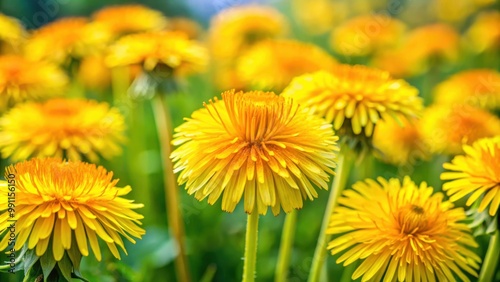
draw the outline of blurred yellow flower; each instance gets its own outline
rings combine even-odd
[[[397,46],[401,39],[406,29],[405,24],[399,20],[380,14],[369,14],[355,17],[343,23],[332,31],[330,42],[331,47],[338,53],[345,56],[366,56],[381,50]]]
[[[361,281],[456,281],[455,274],[462,281],[470,281],[466,273],[477,276],[478,263],[482,260],[470,249],[478,246],[465,222],[466,216],[463,208],[454,208],[451,202],[443,201],[443,193],[433,193],[433,189],[424,182],[417,186],[407,175],[402,182],[395,178],[387,180],[381,177],[377,178],[378,182],[369,179],[355,183],[352,190],[346,190],[339,200],[340,206],[333,211],[327,234],[340,234],[327,245],[333,255],[344,252],[336,261],[346,266],[358,260],[363,260],[352,275],[353,281],[361,277]]]
[[[238,59],[237,68],[236,70],[239,78],[248,88],[255,89],[281,91],[287,86],[294,77],[310,72],[322,70],[332,70],[336,64],[336,60],[325,51],[313,44],[290,40],[268,40],[254,45]]]
[[[435,11],[438,19],[442,21],[453,22],[460,22],[465,20],[469,16],[478,10],[482,6],[488,5],[495,2],[495,0],[439,0],[430,2],[431,6],[432,6],[431,10]]]
[[[442,166],[449,171],[441,173],[441,180],[449,181],[443,184],[443,189],[450,197],[450,201],[455,201],[469,195],[466,205],[470,206],[475,202],[479,200],[480,204],[478,208],[478,212],[483,212],[489,204],[489,213],[492,217],[496,215],[500,205],[500,135],[492,138],[479,139],[470,146],[464,145],[464,155],[459,155],[454,157],[451,163],[446,163]]]
[[[5,175],[6,179],[15,181],[15,218],[11,218],[8,208],[8,197],[0,197],[0,208],[3,212],[0,216],[0,227],[3,234],[8,228],[10,219],[16,220],[15,234],[17,239],[15,243],[15,250],[21,250],[24,244],[30,249],[34,249],[38,257],[52,254],[55,261],[61,261],[64,255],[75,249],[84,256],[89,256],[89,244],[97,260],[101,261],[101,253],[97,237],[105,241],[111,252],[116,258],[120,259],[120,255],[116,245],[120,246],[123,251],[127,253],[120,234],[131,242],[135,243],[131,236],[139,238],[146,232],[138,226],[143,216],[133,211],[144,206],[122,197],[131,191],[130,185],[123,188],[114,187],[119,180],[112,180],[113,173],[95,165],[76,161],[68,162],[53,158],[43,159],[36,158],[7,167]],[[10,238],[9,234],[5,234],[0,244],[0,250],[6,249]],[[9,191],[6,181],[2,181],[0,187],[1,193],[7,195]]]
[[[98,162],[98,153],[105,158],[110,158],[121,153],[119,143],[123,143],[125,139],[124,133],[125,125],[124,117],[114,108],[110,108],[109,104],[88,100],[53,99],[42,103],[27,103],[18,105],[9,111],[0,118],[0,150],[4,158],[9,157],[14,161],[24,160],[30,157],[64,157],[73,160],[80,160],[83,156],[92,162]]]
[[[292,11],[299,24],[304,27],[307,32],[314,35],[318,34],[322,34],[330,31],[333,27],[347,18],[349,11],[349,4],[345,1],[340,2],[325,0],[292,0]]]
[[[174,31],[181,32],[185,33],[190,39],[195,39],[200,37],[203,31],[202,27],[197,22],[192,20],[188,18],[180,17],[171,17],[173,18],[169,18],[169,21],[168,30]]]
[[[111,82],[111,71],[106,64],[104,55],[97,54],[83,57],[80,63],[78,73],[78,78],[81,83],[85,86],[91,89],[104,89],[110,86]]]
[[[282,209],[287,213],[303,207],[303,197],[312,200],[318,196],[315,186],[328,190],[329,174],[333,173],[335,155],[334,151],[338,151],[337,140],[330,125],[320,118],[310,114],[290,99],[278,96],[271,92],[237,92],[233,91],[222,92],[222,101],[216,98],[203,108],[194,112],[190,119],[176,129],[173,144],[179,147],[172,153],[171,157],[175,163],[174,172],[180,172],[178,180],[179,184],[186,184],[185,189],[199,200],[208,197],[208,204],[214,204],[222,194],[222,209],[229,212],[233,211],[244,195],[244,208],[247,213],[257,212],[264,215],[270,206],[275,216]]]
[[[412,118],[418,116],[422,107],[422,100],[418,95],[418,90],[403,80],[393,79],[388,72],[359,65],[354,66],[346,65],[338,65],[332,72],[321,71],[296,77],[283,92],[283,96],[293,98],[304,107],[309,107],[317,114],[323,117],[329,122],[333,122],[334,130],[340,130],[338,135],[359,135],[363,130],[366,136],[372,136],[375,125],[380,119],[384,120],[393,119],[400,122],[400,118]]]
[[[128,33],[151,31],[158,31],[164,29],[167,25],[168,21],[161,12],[149,8],[138,4],[126,5],[108,6],[96,12],[92,15],[92,19],[96,22],[101,24],[112,32],[114,36],[119,36]]]
[[[421,121],[422,135],[430,150],[435,153],[454,154],[462,154],[462,144],[471,144],[480,138],[489,137],[500,135],[500,119],[496,116],[484,110],[468,105],[460,104],[454,105],[435,105],[428,108],[424,111]]]
[[[159,66],[163,71],[165,66],[168,74],[181,75],[204,70],[206,66],[208,58],[207,51],[202,45],[195,41],[189,39],[186,34],[179,32],[163,31],[165,32],[150,32],[133,34],[122,37],[114,44],[110,46],[109,53],[106,59],[106,64],[111,67],[141,64],[146,71],[152,71]]]
[[[288,24],[284,16],[279,12],[271,7],[255,5],[247,5],[245,6],[235,6],[222,11],[213,18],[210,24],[209,38],[210,46],[210,50],[214,58],[221,59],[233,59],[239,55],[250,46],[259,41],[266,39],[270,39],[282,37],[288,30]]]
[[[26,31],[20,21],[15,18],[10,17],[4,14],[0,13],[0,54],[9,53],[9,51],[20,51],[21,45],[24,41],[27,35]]]
[[[0,57],[0,111],[13,104],[24,101],[52,97],[62,93],[69,80],[65,73],[55,65],[50,63],[40,61],[31,61],[19,55],[5,55]]]
[[[98,23],[89,23],[87,19],[82,17],[69,17],[60,19],[43,26],[34,32],[27,42],[25,48],[26,56],[31,59],[38,60],[45,59],[54,61],[58,63],[67,63],[67,60],[73,58],[79,58],[85,55],[94,53],[103,49],[110,39],[110,32]]]
[[[500,12],[496,11],[490,11],[481,13],[476,17],[474,22],[468,29],[465,34],[464,39],[464,43],[471,49],[475,52],[479,53],[490,50],[497,53],[500,46]]]
[[[434,90],[434,99],[435,103],[452,105],[455,104],[463,103],[481,107],[481,108],[492,109],[500,108],[500,74],[498,71],[491,69],[474,69],[460,72],[454,75],[437,85]]]
[[[407,120],[402,120],[403,126],[392,119],[389,119],[384,121],[378,121],[373,136],[373,145],[381,154],[380,158],[385,161],[392,164],[397,165],[413,164],[418,160],[427,158],[430,154],[427,146],[423,140],[418,125],[418,120],[412,120],[411,122]]]

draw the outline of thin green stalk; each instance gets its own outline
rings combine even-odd
[[[329,224],[329,220],[332,213],[337,204],[337,201],[345,187],[349,174],[350,167],[353,160],[353,152],[347,146],[343,146],[339,154],[337,163],[336,174],[333,181],[328,201],[323,218],[322,224],[316,247],[313,258],[308,280],[310,282],[316,282],[320,280],[321,270],[324,263],[327,252],[326,248],[331,236],[326,234],[327,229]]]
[[[500,233],[498,228],[491,237],[485,258],[481,269],[478,281],[483,282],[495,281],[494,278],[497,269],[500,253]]]
[[[163,100],[163,95],[155,95],[152,102],[153,106],[153,111],[155,119],[163,165],[164,185],[168,223],[179,248],[179,253],[174,262],[176,269],[177,280],[181,282],[186,282],[191,281],[189,273],[189,269],[184,242],[185,233],[180,206],[180,201],[178,193],[178,188],[175,175],[173,171],[173,165],[170,156],[172,150],[171,145],[170,135],[172,131],[171,120],[171,116]]]
[[[251,282],[255,281],[255,271],[257,251],[258,226],[259,215],[255,207],[253,212],[247,216],[247,222],[245,242],[244,265],[243,271],[243,275],[242,282]]]
[[[275,274],[275,282],[283,282],[287,280],[287,278],[291,256],[291,254],[293,243],[296,226],[297,216],[297,210],[291,210],[293,211],[286,215],[284,224],[282,232],[281,242],[278,259],[277,266]]]
[[[127,66],[123,67],[118,67],[112,68],[111,73],[111,79],[114,104],[116,105],[121,103],[125,100],[128,89],[130,85],[129,70]]]

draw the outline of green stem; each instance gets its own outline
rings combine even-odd
[[[287,281],[287,278],[291,255],[296,225],[297,217],[297,210],[293,210],[288,214],[286,215],[283,229],[282,233],[281,242],[278,259],[277,266],[275,274],[275,282],[282,282]]]
[[[244,264],[242,282],[251,282],[255,281],[255,271],[257,251],[258,227],[259,216],[256,207],[253,212],[247,216],[247,222],[245,243]]]
[[[115,105],[122,103],[123,101],[127,99],[127,92],[130,85],[129,72],[128,65],[123,67],[118,67],[112,68],[111,73],[111,78],[113,99]]]
[[[186,282],[191,281],[189,274],[189,269],[184,242],[185,232],[181,212],[180,201],[178,193],[178,188],[175,175],[173,171],[173,165],[170,156],[172,150],[171,145],[170,135],[172,131],[171,120],[171,116],[163,100],[163,95],[155,95],[152,103],[159,141],[160,148],[163,166],[164,186],[166,201],[167,217],[170,229],[171,230],[179,248],[179,253],[174,262],[176,268],[177,280],[181,282]]]
[[[353,152],[347,146],[343,146],[339,154],[337,163],[336,174],[333,181],[328,201],[323,218],[322,224],[316,247],[308,280],[310,282],[315,282],[319,281],[322,267],[325,261],[325,258],[327,253],[326,248],[331,236],[326,234],[327,229],[329,224],[329,220],[332,213],[337,204],[337,201],[345,187],[349,174],[350,167],[354,156],[352,156]]]
[[[498,228],[491,237],[487,251],[480,273],[478,281],[483,282],[495,281],[494,278],[495,272],[496,272],[500,254],[500,233]]]

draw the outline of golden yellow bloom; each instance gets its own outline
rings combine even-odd
[[[161,12],[149,8],[138,4],[127,5],[109,6],[102,9],[93,14],[92,17],[95,22],[103,24],[107,28],[116,36],[128,33],[148,31],[158,31],[164,29],[167,25],[168,22]]]
[[[171,17],[173,18],[169,18],[169,23],[168,30],[174,31],[181,32],[185,33],[190,39],[195,39],[199,37],[202,33],[202,27],[197,22],[192,20],[188,18],[178,17]]]
[[[402,120],[403,126],[392,119],[389,119],[384,121],[378,121],[373,136],[373,146],[380,151],[381,155],[380,157],[385,161],[395,165],[404,165],[409,163],[411,164],[420,159],[425,159],[430,155],[427,147],[422,138],[418,125],[419,120],[414,120],[410,121],[406,120]]]
[[[124,134],[125,125],[123,117],[116,108],[110,108],[108,104],[89,100],[52,99],[43,103],[29,103],[21,104],[12,109],[0,118],[0,150],[4,158],[9,157],[14,161],[24,160],[30,157],[50,157],[55,156],[68,158],[72,160],[80,160],[82,155],[92,162],[98,162],[98,153],[107,159],[122,153],[118,143],[123,143],[125,139]]]
[[[488,5],[495,2],[495,0],[481,0],[477,1],[471,0],[438,0],[431,2],[431,10],[435,11],[437,16],[441,21],[456,22],[460,22],[465,20],[469,16],[478,10],[482,6]]]
[[[245,6],[235,6],[227,9],[221,12],[212,19],[210,26],[210,33],[209,38],[211,51],[213,56],[218,59],[233,59],[255,43],[264,39],[269,39],[282,37],[288,31],[288,24],[284,16],[276,10],[270,7],[255,5],[249,5]]]
[[[404,23],[396,19],[385,16],[381,14],[373,14],[369,15],[364,15],[353,18],[345,22],[339,26],[332,32],[330,42],[331,47],[338,53],[347,56],[367,56],[377,51],[396,46],[400,41],[406,29],[406,27]]]
[[[349,11],[349,7],[347,2],[337,2],[326,0],[292,0],[292,10],[295,18],[300,25],[304,27],[309,34],[322,34],[328,32],[335,26],[347,18]]]
[[[492,69],[474,69],[472,70],[468,70],[455,74],[443,82],[437,85],[434,92],[434,99],[435,103],[452,105],[455,104],[463,103],[488,109],[500,108],[500,73]]]
[[[109,54],[105,62],[111,67],[130,65],[137,64],[142,64],[145,71],[152,71],[158,66],[166,66],[169,72],[173,72],[174,75],[181,75],[193,72],[202,71],[206,66],[208,57],[206,49],[198,43],[188,38],[186,34],[179,32],[174,32],[167,31],[163,32],[153,32],[133,34],[120,38],[115,44],[110,47]]]
[[[435,153],[454,154],[462,154],[462,144],[471,144],[480,138],[489,137],[500,135],[500,119],[494,115],[484,110],[468,105],[457,104],[452,106],[446,105],[437,105],[429,107],[425,110],[421,120],[422,131],[422,135],[430,150]]]
[[[455,201],[469,195],[466,205],[470,206],[477,201],[481,201],[477,212],[483,212],[489,204],[489,215],[495,216],[500,206],[500,135],[492,138],[479,139],[470,146],[464,145],[464,155],[459,155],[454,157],[451,163],[446,163],[442,166],[449,171],[441,173],[441,179],[449,182],[443,183],[443,189],[450,197],[450,201]]]
[[[256,44],[252,47],[238,59],[237,68],[237,74],[240,79],[248,88],[268,90],[280,91],[286,87],[294,77],[310,72],[322,70],[332,70],[336,64],[336,60],[323,50],[315,45],[291,40],[269,40]]]
[[[5,15],[5,14],[0,13],[0,45],[5,42],[9,47],[15,51],[20,48],[20,45],[24,40],[27,34],[24,28],[20,22],[16,19]],[[6,51],[0,46],[0,55]]]
[[[33,99],[38,99],[56,96],[62,93],[69,80],[65,73],[55,65],[50,63],[45,62],[31,61],[21,56],[15,55],[5,55],[0,57],[0,109],[4,109],[14,103],[20,102]]]
[[[7,168],[5,176],[7,180],[15,184],[15,211],[13,219],[8,209],[8,196],[0,197],[0,208],[3,212],[0,216],[0,227],[3,234],[8,228],[10,219],[17,220],[15,231],[16,238],[15,249],[19,250],[25,245],[30,249],[36,249],[36,255],[40,257],[51,251],[55,261],[60,261],[66,252],[76,247],[83,256],[89,256],[89,244],[97,260],[101,261],[101,253],[97,237],[101,238],[107,245],[114,256],[120,260],[120,255],[116,245],[120,246],[125,253],[127,253],[120,234],[131,242],[135,243],[131,236],[139,238],[146,233],[138,225],[143,216],[131,210],[143,207],[143,205],[121,197],[127,194],[131,191],[130,185],[123,188],[114,187],[119,180],[112,180],[113,173],[95,165],[76,161],[65,162],[60,159],[51,158],[47,159],[33,159],[12,165]],[[0,250],[6,249],[10,238],[9,234],[5,234],[0,244]],[[6,180],[1,182],[0,187],[2,195],[7,195],[9,191]],[[52,250],[47,250],[50,243]]]
[[[185,189],[199,200],[208,197],[208,203],[214,204],[222,193],[222,209],[229,212],[233,211],[244,194],[244,208],[247,213],[257,212],[264,215],[270,206],[274,214],[278,214],[282,208],[287,213],[303,206],[303,197],[312,200],[318,196],[313,184],[324,189],[328,188],[329,173],[333,173],[335,155],[334,151],[339,151],[336,142],[339,138],[334,135],[330,125],[320,118],[310,114],[290,99],[278,96],[271,92],[237,92],[233,91],[222,92],[222,101],[216,98],[203,108],[193,113],[192,117],[176,129],[174,145],[181,145],[170,155],[174,162],[174,172],[181,172],[178,179],[179,184],[186,184]]]
[[[464,39],[464,43],[474,51],[478,53],[490,50],[494,52],[500,47],[500,12],[496,11],[490,11],[488,12],[484,12],[478,15],[473,24],[469,28],[466,33]]]
[[[110,31],[103,26],[97,23],[88,23],[88,19],[81,17],[70,17],[60,19],[44,26],[35,31],[29,39],[25,48],[26,56],[35,60],[48,59],[59,63],[63,63],[70,58],[79,58],[85,55],[102,50],[110,39]]]
[[[292,97],[303,106],[311,108],[314,112],[323,117],[328,121],[333,123],[335,131],[342,129],[342,134],[359,134],[364,130],[366,136],[371,136],[375,126],[379,119],[386,120],[394,118],[397,122],[402,118],[417,117],[422,107],[422,100],[418,95],[418,90],[403,80],[393,79],[388,72],[362,66],[339,65],[331,72],[320,71],[295,78],[283,92],[282,96]]]
[[[92,89],[104,89],[110,86],[111,82],[111,71],[108,67],[105,62],[105,58],[103,55],[99,55],[94,55],[86,56],[81,60],[78,72],[78,77],[80,82],[85,86]]]
[[[363,260],[352,275],[353,281],[361,277],[361,281],[456,281],[455,274],[463,281],[471,281],[464,272],[477,276],[478,263],[482,260],[469,248],[478,246],[464,221],[466,217],[463,208],[454,208],[451,202],[443,201],[443,193],[433,193],[433,189],[424,182],[418,186],[407,176],[404,180],[377,178],[378,182],[369,179],[355,183],[352,190],[346,190],[339,200],[340,206],[333,211],[327,234],[340,234],[327,245],[334,255],[343,252],[336,262],[348,265],[358,260]]]

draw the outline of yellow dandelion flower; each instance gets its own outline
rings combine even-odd
[[[108,67],[105,62],[105,56],[101,55],[92,55],[86,56],[81,60],[79,67],[78,74],[79,81],[85,86],[92,89],[104,89],[110,86],[111,82],[111,71]]]
[[[0,208],[3,212],[0,216],[0,226],[3,234],[8,228],[10,219],[16,220],[15,234],[17,239],[15,243],[15,249],[19,250],[25,245],[30,249],[34,249],[39,258],[50,251],[56,261],[60,261],[65,253],[76,247],[83,256],[89,256],[89,244],[97,260],[101,261],[101,252],[99,246],[98,237],[105,242],[114,256],[120,260],[120,255],[116,245],[120,246],[125,253],[127,253],[120,234],[131,242],[136,243],[132,237],[140,238],[146,232],[138,226],[143,216],[133,211],[144,206],[122,197],[131,191],[130,185],[123,188],[116,187],[118,180],[112,180],[113,174],[102,167],[77,161],[64,162],[60,159],[50,158],[48,159],[33,159],[9,166],[6,171],[6,179],[15,183],[15,217],[11,218],[7,208],[9,198],[0,196]],[[7,248],[10,236],[4,235],[0,245],[0,251]],[[2,180],[0,189],[5,196],[9,193],[7,182]]]
[[[419,129],[417,120],[407,121],[409,120],[403,120],[403,126],[391,119],[383,121],[378,121],[373,136],[373,146],[380,151],[382,160],[395,165],[400,165],[411,164],[420,159],[426,159],[429,155],[428,148],[423,140]]]
[[[0,110],[15,103],[33,99],[38,99],[56,96],[62,93],[68,83],[68,79],[65,73],[55,65],[47,62],[31,61],[22,56],[14,55],[5,55],[0,57]]]
[[[171,17],[173,18],[169,18],[169,23],[168,30],[174,31],[181,32],[185,33],[190,39],[195,39],[199,37],[202,33],[203,30],[201,26],[197,22],[192,20],[188,18],[178,17]]]
[[[210,33],[209,38],[212,55],[216,58],[225,59],[233,59],[253,44],[264,39],[280,38],[288,31],[288,24],[284,16],[276,10],[270,7],[255,5],[247,5],[245,6],[235,6],[222,11],[213,18],[210,25]]]
[[[23,42],[27,35],[25,30],[21,22],[14,18],[8,16],[4,14],[0,13],[0,44],[5,43],[11,48],[15,51],[19,48],[21,43]],[[4,48],[0,48],[0,54],[5,52]]]
[[[66,157],[72,160],[80,160],[82,155],[93,162],[98,162],[98,153],[105,158],[110,158],[121,153],[119,143],[123,143],[125,139],[124,135],[125,123],[124,119],[117,109],[109,107],[108,103],[100,103],[90,100],[51,99],[43,103],[27,103],[18,105],[9,111],[0,118],[0,151],[4,157],[9,157],[14,161],[24,160],[30,157]]]
[[[95,22],[102,24],[112,32],[116,36],[128,33],[151,31],[158,31],[164,29],[167,25],[168,22],[161,12],[148,8],[148,7],[136,4],[130,5],[108,6],[94,13],[92,17]]]
[[[367,56],[377,51],[396,46],[402,37],[406,29],[405,24],[397,19],[391,18],[381,14],[373,14],[369,15],[364,15],[353,18],[343,23],[332,32],[330,42],[331,47],[338,53],[347,56]]]
[[[332,70],[336,64],[336,60],[325,51],[315,45],[291,40],[269,40],[256,44],[252,47],[238,59],[236,70],[239,78],[248,88],[280,91],[286,87],[294,77],[305,73],[322,70]]]
[[[478,53],[480,53],[489,50],[493,51],[497,50],[500,46],[500,12],[496,11],[490,11],[481,13],[476,17],[474,22],[468,29],[465,34],[464,41],[467,46],[471,49]]]
[[[417,186],[409,177],[405,177],[402,183],[397,179],[386,179],[379,177],[377,182],[371,179],[355,183],[352,190],[346,190],[339,200],[340,205],[331,216],[327,234],[340,234],[329,243],[328,247],[334,255],[343,252],[336,262],[346,266],[358,260],[363,260],[352,275],[353,280],[362,277],[360,281],[456,281],[454,274],[464,281],[470,281],[466,273],[477,276],[478,263],[482,260],[469,248],[478,246],[464,221],[466,217],[463,208],[454,208],[451,202],[443,201],[443,193],[433,193],[433,189],[424,182]]]
[[[458,104],[453,106],[443,105],[435,105],[428,108],[424,111],[421,121],[422,135],[431,152],[449,154],[460,154],[463,152],[462,148],[463,144],[471,144],[478,139],[500,135],[500,119],[496,116],[484,110],[467,105],[462,105]]]
[[[202,71],[206,66],[208,57],[206,49],[195,41],[189,39],[186,34],[179,32],[174,32],[167,31],[163,32],[152,32],[133,34],[120,38],[115,44],[110,47],[109,54],[105,61],[110,67],[140,64],[142,64],[146,71],[151,71],[160,66],[165,66],[168,70],[176,75],[181,75],[193,72]]]
[[[446,104],[451,105],[461,103],[469,104],[475,106],[488,109],[495,109],[500,107],[500,73],[492,69],[474,69],[465,71],[455,74],[443,82],[437,85],[434,91],[434,102],[438,104]]]
[[[68,18],[63,18],[48,24],[36,30],[28,40],[25,48],[26,56],[31,59],[38,60],[45,59],[54,61],[59,63],[63,63],[70,58],[79,58],[85,55],[93,53],[103,49],[110,39],[110,32],[101,25],[97,23],[89,23],[87,18],[79,17],[70,17]]]
[[[335,130],[342,130],[340,134],[353,135],[359,135],[363,130],[367,137],[372,135],[375,125],[380,119],[387,120],[392,118],[401,123],[400,118],[417,117],[422,107],[422,100],[418,95],[418,90],[403,80],[393,79],[388,72],[362,66],[339,65],[331,72],[320,71],[295,78],[283,92],[282,96],[292,97],[303,106],[311,108],[315,113],[325,118],[328,122],[332,122]]]
[[[282,209],[288,213],[303,206],[303,197],[312,200],[318,196],[313,184],[327,190],[329,176],[333,171],[337,137],[333,133],[331,126],[322,119],[308,113],[290,99],[278,96],[271,92],[237,92],[233,90],[222,93],[222,101],[216,98],[203,108],[193,113],[192,117],[176,129],[173,145],[181,145],[170,155],[174,162],[174,172],[180,172],[178,180],[179,184],[186,184],[185,189],[199,200],[208,197],[208,203],[214,204],[222,194],[222,207],[224,211],[232,212],[244,196],[244,208],[247,213],[257,212],[264,215],[270,206],[275,216]]]
[[[441,173],[441,179],[449,182],[443,183],[443,189],[450,197],[450,201],[455,201],[464,197],[470,195],[466,203],[467,206],[471,206],[475,201],[481,201],[477,212],[483,212],[489,204],[489,214],[494,217],[497,213],[500,205],[500,136],[490,138],[479,139],[470,146],[465,144],[463,148],[465,153],[454,157],[451,163],[446,163],[442,166],[449,171]]]
[[[322,34],[329,31],[340,22],[341,22],[347,18],[349,11],[348,3],[344,2],[335,2],[327,0],[292,0],[292,10],[294,17],[300,25],[304,27],[309,34]]]

